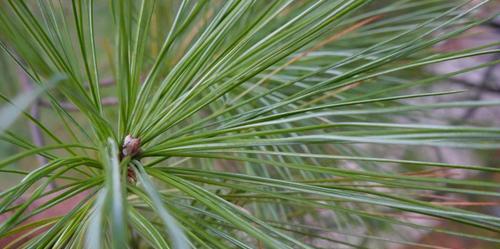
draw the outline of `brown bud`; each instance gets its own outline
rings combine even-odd
[[[137,181],[137,177],[135,171],[129,166],[127,169],[127,180],[130,184],[134,184],[135,185]]]
[[[138,153],[140,152],[141,141],[139,138],[135,138],[130,135],[127,135],[124,140],[122,148],[122,154],[124,157],[129,156],[133,157],[134,156]]]

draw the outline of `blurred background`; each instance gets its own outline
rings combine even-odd
[[[456,76],[439,84],[428,85],[423,90],[431,92],[463,89],[464,93],[441,97],[425,98],[428,102],[442,102],[448,100],[477,100],[500,99],[500,67],[496,65],[491,66]],[[427,148],[416,151],[409,152],[404,149],[396,147],[388,151],[385,146],[382,153],[376,146],[366,146],[364,150],[375,151],[379,154],[385,153],[387,158],[412,158],[416,153],[420,157],[424,156],[429,161],[500,167],[500,151],[481,153],[465,150],[434,148]],[[437,51],[453,51],[500,41],[500,1],[492,1],[488,4],[474,13],[478,17],[485,17],[497,13],[497,17],[483,24],[468,31],[460,36],[442,43],[433,48]],[[428,124],[430,119],[436,123],[471,124],[490,126],[500,126],[500,107],[494,108],[473,108],[466,110],[450,109],[434,111],[410,121],[418,123],[420,118],[425,118]],[[453,194],[429,193],[425,199],[463,208],[500,216],[500,199],[476,199],[472,196]],[[18,92],[29,91],[32,87],[26,77],[4,52],[0,51],[0,89],[5,95],[15,96]],[[426,244],[435,244],[443,248],[466,249],[481,249],[488,248],[479,241],[429,232],[401,231],[405,236],[414,241]],[[444,74],[471,67],[486,62],[500,59],[500,54],[481,56],[442,63],[426,68],[424,72],[419,71],[414,73]],[[500,174],[469,175],[474,172],[467,171],[442,169],[438,171],[422,172],[424,176],[436,176],[459,179],[472,177],[476,179],[486,179],[500,182]],[[412,221],[419,224],[441,228],[447,228],[467,233],[468,227],[461,227],[436,219],[413,214],[409,215],[402,213],[400,218]],[[40,98],[31,108],[32,115],[39,118],[55,130],[59,127],[62,131],[65,124],[52,122],[50,114],[45,108],[50,105]],[[12,130],[20,134],[39,145],[45,143],[36,128],[25,122],[19,122]],[[34,164],[34,158],[27,158],[10,168],[30,171],[45,159],[39,157]],[[22,176],[9,174],[8,176],[0,175],[0,192],[22,179]],[[0,141],[0,159],[15,153],[17,149],[7,143]],[[105,64],[100,66],[109,70],[108,78],[104,77],[102,84],[112,86],[113,82],[111,68]],[[105,20],[101,20],[97,33],[104,34],[109,27]],[[392,248],[408,249],[422,247],[416,246],[403,246],[394,244]],[[104,99],[105,105],[113,105],[117,100],[113,98]],[[100,37],[100,42],[106,49],[106,43],[112,38],[106,37]],[[408,101],[408,103],[422,103],[423,99]],[[55,213],[66,210],[64,206],[59,206]],[[340,235],[324,233],[324,236],[338,237]],[[71,104],[65,104],[68,111],[72,110]],[[61,134],[63,140],[67,134]],[[73,205],[71,201],[64,205]],[[104,49],[103,56],[107,56]]]

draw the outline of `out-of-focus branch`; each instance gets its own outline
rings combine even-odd
[[[44,139],[40,128],[33,122],[29,122],[30,132],[32,139],[34,145],[38,147],[44,146]],[[25,92],[33,91],[33,87],[28,77],[25,73],[18,70],[18,76],[19,82],[22,88]],[[40,119],[40,111],[39,107],[40,99],[37,99],[32,105],[30,111],[30,115],[37,120]],[[40,165],[44,165],[48,163],[47,159],[41,155],[37,155],[37,160]],[[51,182],[48,189],[52,189],[58,186],[54,182]]]
[[[100,86],[110,86],[115,84],[115,82],[113,78],[111,76],[110,78],[102,79],[99,83]]]
[[[449,80],[453,83],[459,84],[467,87],[476,88],[481,88],[481,90],[487,92],[496,94],[500,94],[500,89],[497,89],[493,87],[489,84],[481,85],[475,84],[466,80],[455,78],[453,78]]]
[[[59,102],[59,103],[64,110],[71,112],[77,112],[80,110],[75,105],[69,102]],[[118,102],[117,98],[113,97],[104,97],[106,98],[102,98],[101,102],[103,106],[110,106],[118,104]],[[52,106],[51,103],[44,100],[40,100],[38,104],[42,107],[49,108]]]
[[[483,76],[482,80],[478,86],[478,89],[476,94],[473,100],[477,101],[481,99],[481,96],[485,88],[493,77],[495,71],[494,71],[497,65],[496,64],[488,67],[485,72]],[[464,114],[461,119],[465,121],[472,117],[475,113],[478,108],[472,108],[467,110]],[[500,54],[495,54],[493,58],[490,61],[500,60]]]
[[[102,98],[101,103],[104,106],[110,106],[117,105],[118,103],[118,99],[114,97],[106,97]],[[78,112],[79,110],[75,105],[69,102],[59,102],[59,103],[64,110],[71,112]],[[106,78],[101,80],[99,83],[100,86],[103,87],[111,86],[115,84],[115,80],[111,77],[110,78]],[[49,108],[51,107],[51,103],[42,99],[41,98],[38,102],[39,107]],[[89,87],[88,83],[87,85],[86,83],[85,88]]]

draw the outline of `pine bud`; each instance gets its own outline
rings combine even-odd
[[[130,135],[127,135],[124,140],[124,142],[122,148],[122,154],[124,157],[129,156],[133,157],[133,156],[137,155],[140,151],[141,140],[139,138],[135,138]]]

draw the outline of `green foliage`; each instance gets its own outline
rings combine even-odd
[[[432,246],[415,242],[405,234],[414,231],[429,231],[478,240],[494,247],[499,245],[500,218],[478,210],[449,207],[421,197],[425,193],[457,194],[483,200],[498,198],[500,184],[476,179],[457,179],[420,173],[440,169],[458,169],[473,173],[496,174],[500,171],[497,167],[436,162],[421,154],[416,158],[392,158],[392,154],[369,148],[417,153],[423,148],[445,147],[487,151],[500,149],[500,128],[450,124],[428,118],[437,109],[498,106],[500,101],[465,101],[411,104],[406,101],[461,94],[461,89],[425,93],[424,87],[456,75],[496,64],[498,59],[444,75],[428,75],[421,68],[437,63],[500,52],[495,43],[460,51],[440,52],[432,49],[436,45],[486,21],[473,19],[470,14],[487,3],[424,0],[420,1],[313,0],[297,1],[232,0],[128,1],[26,1],[9,0],[0,3],[0,40],[2,61],[9,61],[4,74],[15,74],[17,67],[36,85],[36,89],[15,99],[11,94],[3,93],[4,107],[0,113],[1,139],[18,149],[17,154],[0,160],[0,176],[22,175],[24,179],[0,192],[0,214],[5,217],[0,228],[0,239],[19,234],[30,239],[9,244],[14,248],[321,248],[320,241],[330,248],[385,248],[390,244]],[[46,144],[38,145],[9,127],[21,115],[41,131]],[[474,232],[438,228],[402,217],[409,214],[445,220],[471,228]],[[33,218],[72,198],[78,202],[55,217]],[[24,109],[38,97],[49,107],[43,119]],[[27,172],[11,166],[36,155],[46,160]],[[116,84],[110,87],[104,83],[109,79]]]

